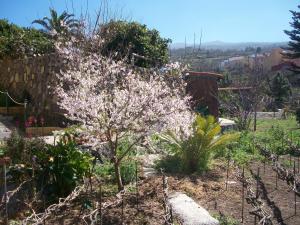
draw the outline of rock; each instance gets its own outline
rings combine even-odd
[[[168,201],[169,203],[172,207],[173,213],[177,215],[184,225],[219,225],[219,221],[212,217],[207,210],[206,210],[198,204],[192,199],[183,193],[177,192],[170,195]]]

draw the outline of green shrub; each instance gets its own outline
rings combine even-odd
[[[124,160],[121,164],[120,169],[121,167],[121,178],[124,184],[127,184],[133,181],[134,181],[135,177],[136,169],[136,161],[135,161],[132,159],[124,159]],[[102,178],[103,179],[110,182],[115,182],[116,178],[115,175],[115,171],[113,163],[111,163],[108,161],[107,160],[104,164],[98,165],[97,166],[95,169],[95,174]]]
[[[161,139],[169,144],[173,152],[173,155],[177,156],[181,160],[181,165],[179,165],[183,171],[188,173],[201,172],[207,170],[210,162],[212,158],[214,152],[218,149],[223,148],[225,151],[225,147],[228,143],[237,139],[239,135],[238,133],[232,134],[225,134],[221,135],[221,128],[218,122],[216,122],[213,116],[203,117],[198,115],[193,125],[193,134],[189,136],[186,140],[182,140],[178,139],[175,135],[169,132],[169,133],[165,135],[161,135]]]
[[[256,147],[255,144],[257,140],[253,134],[249,132],[242,132],[238,140],[234,145],[230,146],[230,157],[239,165],[245,165],[249,163],[251,161],[255,159],[261,159],[261,157],[259,151]]]
[[[91,170],[91,156],[87,153],[82,152],[73,142],[64,143],[60,142],[55,146],[49,145],[42,151],[39,149],[33,149],[33,154],[37,180],[37,185],[50,200],[54,200],[58,197],[64,197],[68,195],[75,187],[77,183],[83,179]]]
[[[130,151],[121,162],[120,165],[120,170],[122,182],[125,184],[127,184],[135,180],[136,166],[135,154],[135,150],[134,148],[131,152]],[[107,181],[115,182],[116,179],[115,172],[114,164],[112,163],[112,159],[105,159],[105,162],[102,164],[97,166],[96,170],[96,174],[104,179],[109,180]],[[129,138],[125,138],[127,139],[120,140],[117,149],[117,156],[121,155],[128,149],[131,144],[131,139]]]
[[[8,22],[7,20],[1,19],[0,22],[0,59],[5,57],[12,58],[21,58],[25,56],[32,56],[36,54],[41,54],[53,52],[54,48],[54,45],[52,41],[49,36],[42,32],[33,28],[24,28]]]

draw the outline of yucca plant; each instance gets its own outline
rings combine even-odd
[[[178,156],[181,160],[182,171],[189,173],[200,172],[208,169],[209,162],[211,161],[212,155],[214,151],[223,147],[224,149],[227,144],[234,141],[239,137],[239,133],[221,134],[221,127],[218,123],[213,116],[202,117],[201,115],[198,115],[195,120],[193,124],[193,133],[185,140],[181,140],[177,138],[174,134],[170,133],[159,136],[162,140],[168,143],[173,154]]]

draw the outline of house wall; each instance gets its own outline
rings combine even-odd
[[[28,101],[27,115],[40,116],[47,118],[46,123],[54,123],[56,117],[59,116],[59,110],[56,103],[57,99],[51,92],[49,85],[55,81],[55,75],[59,70],[61,64],[59,58],[52,55],[45,55],[32,58],[20,59],[6,59],[0,61],[0,91],[8,91],[13,98],[22,103],[26,97]]]

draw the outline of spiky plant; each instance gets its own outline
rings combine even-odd
[[[50,8],[50,19],[49,17],[45,17],[42,19],[38,19],[33,21],[32,23],[38,24],[42,26],[44,31],[52,36],[56,37],[59,34],[67,35],[68,34],[77,34],[80,27],[80,21],[74,18],[74,14],[70,14],[65,11],[60,15],[52,8]]]
[[[160,136],[161,139],[169,144],[171,148],[173,153],[178,156],[182,161],[182,168],[185,172],[189,173],[200,172],[206,170],[211,160],[212,153],[216,150],[226,146],[229,142],[233,142],[239,137],[239,133],[235,133],[221,134],[221,127],[218,123],[213,116],[201,117],[203,116],[198,115],[195,120],[193,127],[193,133],[185,140],[181,140],[177,138],[174,134],[170,133]]]

